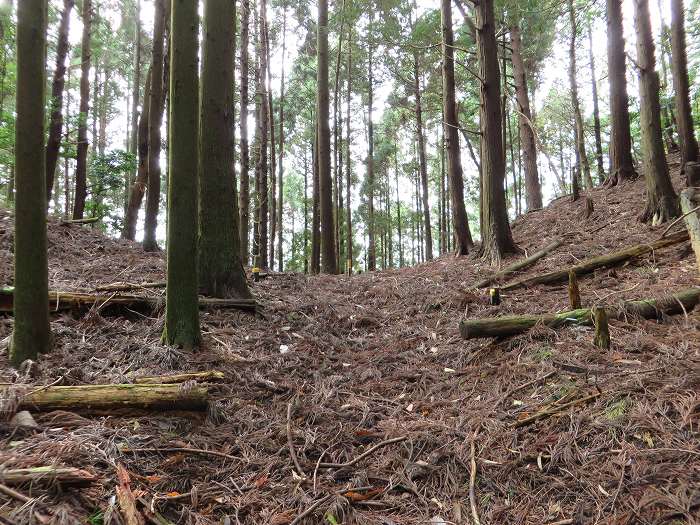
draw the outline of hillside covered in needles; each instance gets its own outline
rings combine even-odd
[[[2,425],[2,474],[45,466],[74,470],[75,479],[47,474],[31,482],[32,502],[6,502],[17,523],[28,523],[41,514],[57,523],[108,522],[131,512],[147,523],[219,523],[225,515],[233,523],[470,523],[475,512],[483,523],[692,523],[698,511],[699,458],[700,318],[695,310],[646,320],[633,314],[610,321],[610,348],[595,347],[593,326],[537,327],[511,338],[461,339],[458,325],[461,319],[490,319],[509,314],[535,314],[568,310],[567,283],[539,285],[501,293],[501,305],[491,307],[487,290],[476,290],[473,285],[493,272],[475,256],[456,259],[450,254],[413,268],[347,277],[273,273],[250,286],[260,305],[257,313],[226,309],[201,310],[203,344],[196,355],[161,345],[163,291],[137,285],[162,281],[164,261],[160,253],[144,257],[139,245],[107,238],[89,228],[52,221],[49,227],[49,288],[68,292],[108,290],[117,282],[135,282],[130,294],[152,299],[154,308],[146,313],[111,305],[109,299],[128,292],[100,291],[105,300],[53,314],[54,352],[42,357],[36,371],[11,372],[4,357],[2,382],[14,384],[15,402],[4,402],[6,416],[23,409],[33,413],[31,426]],[[643,210],[643,183],[638,181],[592,192],[593,214],[581,220],[586,206],[564,198],[513,223],[515,240],[529,255],[555,240],[564,241],[558,249],[507,281],[516,281],[580,263],[582,259],[656,241],[665,227],[641,227],[630,220]],[[582,306],[620,307],[627,299],[657,299],[697,286],[697,268],[688,243],[683,242],[579,278]],[[186,412],[176,403],[155,412],[142,407],[49,406],[35,414],[31,395],[41,396],[42,387],[119,384],[138,385],[147,377],[217,372],[176,386],[180,393],[205,388],[207,404]],[[1,253],[4,269],[11,266],[12,214],[4,211]],[[12,320],[3,318],[0,334],[6,344]]]
[[[700,0],[0,0],[0,525],[700,525],[700,147]]]

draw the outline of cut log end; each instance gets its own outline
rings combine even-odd
[[[592,310],[593,321],[595,329],[594,340],[594,345],[598,347],[606,350],[610,348],[610,337],[607,312],[605,308],[595,307]]]

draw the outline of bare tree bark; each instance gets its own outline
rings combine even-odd
[[[526,200],[526,206],[528,211],[542,208],[543,204],[537,164],[537,152],[534,131],[530,125],[532,118],[527,83],[527,73],[522,54],[522,45],[519,26],[513,25],[510,29],[513,71],[515,86],[516,99],[518,106],[518,118],[521,140],[523,164],[525,176]]]
[[[66,64],[65,64],[69,46],[68,40],[70,20],[70,13],[74,5],[74,0],[64,0],[61,20],[59,24],[56,54],[56,64],[53,77],[51,96],[49,105],[50,109],[49,132],[45,152],[47,205],[51,198],[60,145],[63,126],[62,101],[65,84]]]
[[[75,193],[73,209],[73,219],[83,219],[84,211],[87,192],[87,155],[88,151],[87,122],[89,107],[89,98],[90,94],[89,77],[91,61],[92,1],[93,0],[83,0],[83,8],[82,13],[83,25],[81,52],[80,102],[77,144],[77,161],[75,175]]]
[[[161,129],[165,98],[163,81],[164,49],[164,34],[169,0],[156,0],[155,5],[151,74],[151,87],[150,91],[148,133],[149,137],[147,190],[145,216],[143,248],[147,251],[154,251],[158,250],[156,234],[158,214],[160,202],[161,170],[160,164],[161,142]]]
[[[447,145],[447,171],[453,210],[452,219],[457,240],[457,255],[466,255],[473,244],[469,228],[468,219],[464,202],[463,178],[459,147],[458,123],[456,105],[454,67],[454,39],[452,25],[451,0],[441,0],[442,49],[443,61],[442,67],[443,83],[443,90],[444,132]],[[503,151],[499,129],[498,138],[499,156]],[[494,55],[496,59],[495,34],[493,39]],[[498,119],[500,124],[500,100],[499,103]],[[488,4],[491,8],[491,17],[493,17],[492,4]],[[496,74],[499,66],[496,61]]]
[[[631,151],[632,147],[630,130],[629,103],[626,84],[625,63],[625,45],[621,4],[621,0],[607,0],[607,24],[608,44],[607,48],[610,103],[611,136],[609,148],[610,166],[607,184],[613,187],[623,180],[635,178],[637,174],[634,167]]]
[[[594,133],[595,138],[596,160],[598,179],[600,184],[605,183],[605,172],[603,162],[603,156],[600,118],[597,83],[596,75],[595,60],[593,52],[593,44],[591,26],[589,25],[588,29],[589,51],[589,58],[591,74],[591,82],[593,105]]]
[[[493,0],[481,0],[475,8],[475,26],[481,29],[477,32],[477,52],[480,69],[480,110],[482,189],[481,198],[482,228],[481,232],[482,238],[481,252],[482,256],[493,263],[497,263],[507,254],[520,252],[513,241],[507,214],[504,186],[505,172],[505,160],[501,125],[500,78],[495,31],[495,21],[493,7]]]
[[[433,260],[431,221],[430,217],[427,164],[425,139],[423,125],[421,91],[418,51],[414,50],[413,55],[413,86],[415,101],[416,127],[416,133],[418,144],[419,164],[422,192],[423,212],[423,216],[425,232],[425,251],[427,260]]]
[[[684,8],[682,0],[671,0],[671,12],[672,16],[671,29],[672,61],[673,79],[675,95],[676,116],[681,153],[681,165],[684,169],[686,162],[696,162],[699,156],[697,139],[695,138],[692,110],[690,105],[689,88],[684,20]]]
[[[249,0],[241,0],[240,65],[240,147],[240,163],[241,167],[240,178],[239,207],[239,232],[241,251],[241,258],[243,265],[249,263],[250,191],[250,164],[248,131],[249,79],[249,41],[250,7]]]
[[[677,216],[679,212],[679,203],[670,178],[664,150],[660,113],[659,76],[655,69],[654,44],[649,15],[648,0],[634,0],[635,14],[635,24],[637,39],[637,61],[639,68],[640,106],[640,118],[644,167],[644,176],[647,183],[647,206],[641,217],[642,221],[657,224]]]

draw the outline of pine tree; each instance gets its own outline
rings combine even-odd
[[[45,158],[39,153],[44,147],[45,57],[47,6],[46,0],[23,0],[18,4],[17,17],[17,71],[15,149],[15,182],[14,283],[14,327],[9,350],[10,363],[17,368],[26,359],[36,360],[39,353],[50,351],[51,343],[48,303],[48,281],[46,207]]]
[[[644,166],[644,175],[647,185],[647,206],[641,217],[644,222],[662,223],[678,215],[679,211],[678,199],[670,179],[668,167],[665,155],[661,125],[661,114],[659,92],[659,78],[656,68],[653,38],[649,15],[648,0],[634,0],[635,14],[635,26],[637,38],[637,61],[639,69],[640,107],[640,122],[642,141],[642,150]]]
[[[47,202],[51,200],[51,196],[61,140],[61,135],[63,128],[63,116],[62,109],[63,93],[65,85],[66,64],[65,64],[69,46],[68,39],[70,23],[70,14],[74,4],[74,0],[64,0],[62,13],[58,31],[58,37],[56,53],[56,64],[53,75],[50,105],[49,133],[45,152],[46,174],[46,184]]]
[[[323,273],[337,274],[337,265],[335,235],[335,226],[333,218],[331,162],[329,115],[328,48],[328,0],[319,0],[318,5],[317,46],[317,87],[318,157],[319,187],[321,230],[321,259]]]
[[[168,200],[169,214],[167,226],[167,278],[165,326],[163,336],[164,342],[190,349],[197,347],[201,337],[199,325],[197,259],[197,238],[198,126],[198,22],[197,3],[186,0],[173,0],[171,18],[169,152],[169,173]]]
[[[249,263],[249,234],[250,200],[250,165],[248,134],[249,76],[249,32],[250,10],[249,0],[241,0],[240,64],[240,125],[240,163],[241,167],[240,178],[239,209],[239,235],[241,250],[241,259],[244,265]]]
[[[164,91],[164,76],[163,72],[164,60],[164,35],[169,0],[155,0],[155,5],[152,56],[148,130],[148,172],[143,247],[145,251],[155,251],[159,249],[156,238],[157,223],[160,200],[161,170],[160,164],[161,142],[161,130],[165,98]]]
[[[452,25],[451,0],[441,0],[441,14],[443,61],[442,65],[443,83],[443,94],[444,130],[447,154],[447,169],[453,212],[452,216],[457,244],[457,254],[466,255],[473,244],[469,228],[468,219],[464,202],[463,177],[460,155],[456,103],[454,65],[454,39]],[[500,108],[498,118],[500,123]]]
[[[627,93],[625,57],[625,43],[623,31],[621,0],[607,0],[607,29],[608,41],[607,46],[610,105],[611,134],[609,147],[610,165],[609,174],[607,182],[610,186],[614,186],[620,181],[636,177],[631,151],[631,139],[629,109],[629,101]]]
[[[89,145],[87,135],[87,121],[89,109],[89,97],[90,93],[89,76],[91,65],[91,53],[92,9],[92,0],[83,0],[83,7],[82,11],[83,27],[81,46],[81,64],[79,122],[78,127],[77,161],[75,175],[75,194],[73,208],[73,219],[83,219],[85,204],[87,194],[87,157]]]
[[[204,6],[204,25],[202,61],[200,129],[208,131],[200,135],[199,166],[199,284],[204,293],[211,296],[249,298],[250,294],[240,260],[240,250],[233,153],[233,125],[232,118],[234,70],[234,34],[235,4],[229,0],[206,0]]]
[[[500,78],[495,31],[495,21],[492,0],[483,0],[475,7],[475,26],[481,29],[476,32],[477,52],[480,69],[480,110],[482,190],[481,194],[482,240],[481,250],[482,256],[496,263],[506,254],[519,252],[513,241],[507,214],[504,185],[505,179],[505,161],[502,128],[502,121],[500,97]]]

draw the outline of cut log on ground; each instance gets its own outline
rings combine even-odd
[[[651,252],[687,241],[689,237],[687,232],[681,231],[650,243],[632,246],[620,251],[587,259],[574,266],[521,280],[501,287],[502,292],[540,284],[553,284],[567,281],[570,270],[575,272],[579,276],[591,273],[598,269],[617,265],[628,260],[644,255]]]
[[[561,246],[563,242],[562,240],[555,240],[555,241],[546,246],[541,250],[526,258],[518,261],[493,275],[478,282],[475,286],[477,288],[485,288],[493,283],[509,277],[515,273],[532,265],[547,255]]]
[[[89,310],[95,307],[107,314],[119,314],[129,310],[143,314],[150,314],[164,305],[164,299],[124,294],[93,294],[78,292],[49,291],[49,303],[51,311]],[[234,299],[200,298],[199,303],[201,308],[234,309],[255,312],[258,307],[257,301],[250,299]],[[0,293],[0,313],[13,313],[14,288],[1,288]]]
[[[159,281],[157,282],[134,283],[124,282],[117,282],[105,285],[99,285],[94,288],[95,291],[108,291],[112,292],[117,291],[125,291],[143,289],[147,289],[166,288],[166,281]]]
[[[28,468],[18,469],[0,469],[0,483],[10,486],[14,486],[29,483],[33,485],[38,484],[51,484],[55,482],[72,485],[86,485],[98,480],[95,475],[85,470],[71,467],[45,466]]]
[[[158,376],[147,376],[137,377],[134,379],[134,383],[139,384],[170,384],[183,383],[188,381],[207,382],[214,382],[223,380],[225,377],[223,372],[217,371],[206,371],[204,372],[197,372]]]
[[[690,237],[692,247],[695,253],[699,272],[700,270],[700,188],[689,188],[681,192],[680,199],[682,211],[684,215],[685,224]]]
[[[60,222],[61,225],[82,224],[91,224],[96,223],[101,219],[98,217],[88,217],[90,218],[76,219],[62,219]]]
[[[575,310],[553,314],[505,316],[484,319],[464,320],[460,322],[460,331],[463,338],[468,339],[490,337],[505,337],[523,333],[537,325],[542,325],[554,328],[570,325],[592,325],[594,321],[591,308],[583,308]],[[617,319],[637,316],[642,318],[651,319],[659,318],[663,315],[671,315],[685,313],[692,310],[700,301],[700,288],[692,288],[664,298],[633,301],[628,301],[617,307],[611,307],[607,309],[608,316]]]
[[[196,385],[190,388],[184,388],[179,384],[108,384],[100,385],[58,386],[40,387],[31,392],[25,393],[15,388],[4,388],[0,390],[0,406],[13,405],[15,399],[19,399],[17,408],[21,410],[44,411],[57,410],[94,411],[112,410],[122,408],[156,410],[203,410],[207,409],[208,389],[204,386]]]

